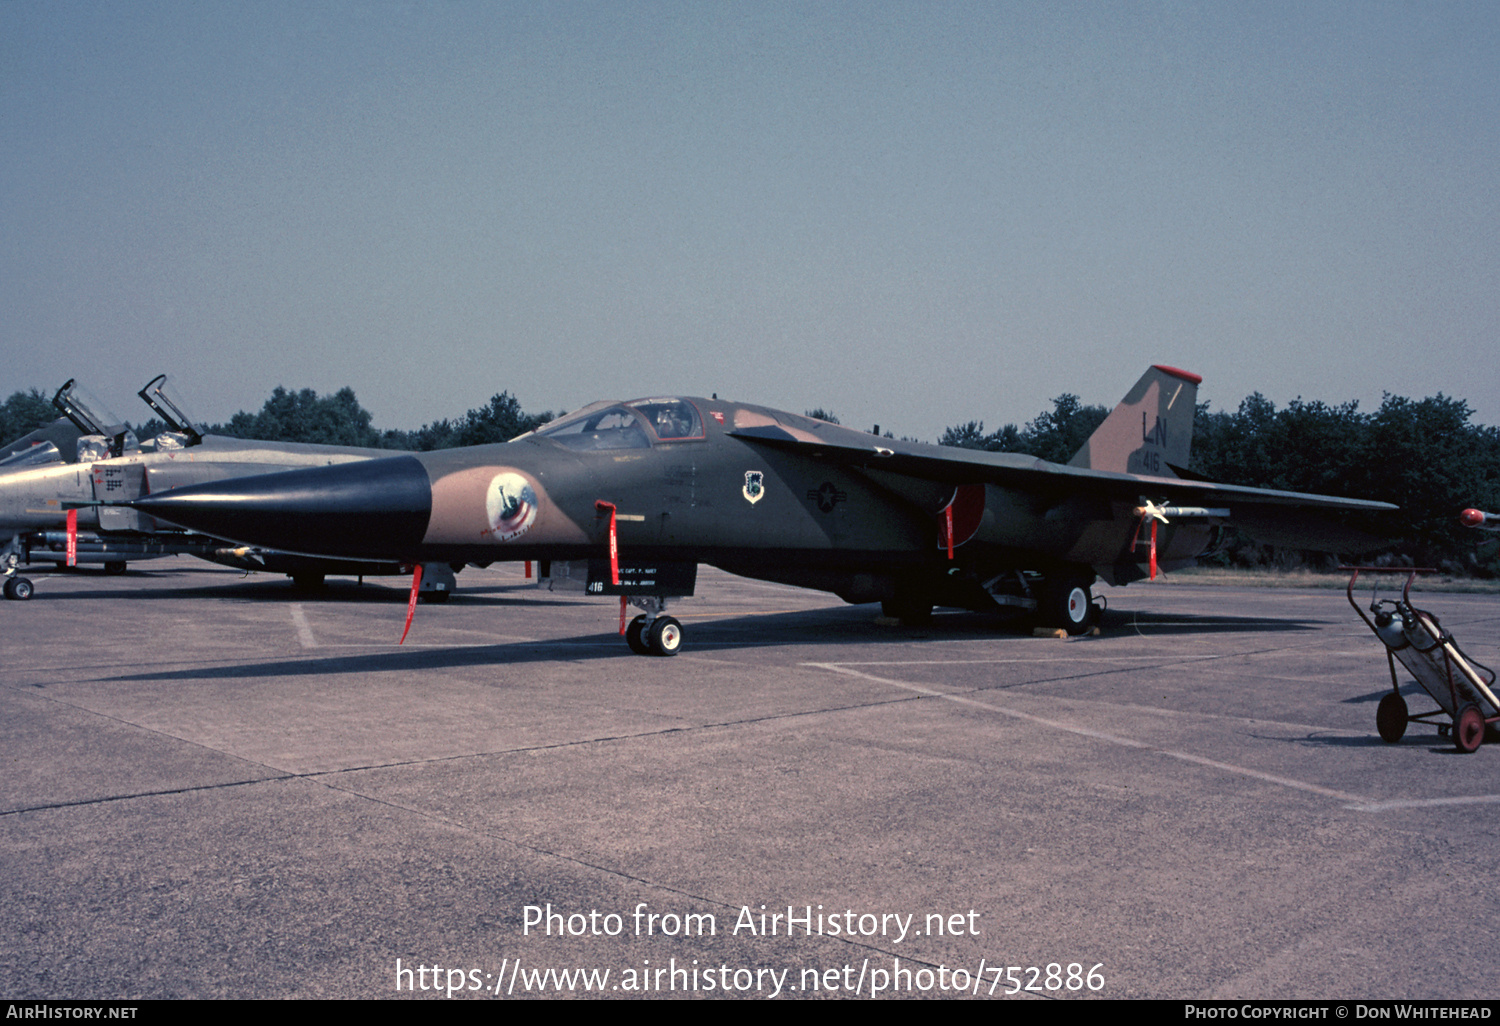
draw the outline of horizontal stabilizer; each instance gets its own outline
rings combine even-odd
[[[1230,522],[1243,533],[1262,543],[1281,547],[1353,554],[1374,550],[1387,544],[1388,540],[1341,522],[1334,516],[1292,507],[1241,503],[1236,505]]]

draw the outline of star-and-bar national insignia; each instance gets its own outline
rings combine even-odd
[[[807,498],[816,504],[819,510],[824,513],[831,513],[839,503],[847,500],[847,492],[839,489],[830,481],[825,481],[817,489],[810,489],[807,493]]]
[[[764,495],[764,485],[763,481],[764,473],[760,471],[746,471],[745,476],[745,483],[742,489],[742,496],[753,505],[759,501]]]

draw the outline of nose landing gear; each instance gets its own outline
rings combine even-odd
[[[0,554],[0,576],[4,577],[3,592],[5,599],[19,601],[29,600],[33,593],[33,584],[29,579],[19,575],[18,571],[21,561],[19,545],[21,539],[17,538],[12,539]]]
[[[648,611],[635,617],[626,628],[625,638],[632,652],[640,655],[675,656],[681,648],[683,637],[683,627],[677,619],[663,614],[666,606],[665,598],[650,596],[632,596],[631,603]]]

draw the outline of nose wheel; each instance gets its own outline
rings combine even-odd
[[[647,617],[644,613],[635,617],[627,627],[625,636],[628,645],[632,652],[639,655],[647,655],[652,653],[645,635],[647,627]]]
[[[683,636],[681,623],[671,616],[663,616],[657,618],[648,632],[649,646],[652,653],[661,656],[675,656],[681,647]]]
[[[625,632],[626,642],[633,653],[640,655],[652,655],[668,657],[676,655],[681,647],[683,639],[683,628],[679,621],[660,612],[664,605],[664,600],[652,598],[647,600],[653,608],[647,613],[636,616],[628,625]]]

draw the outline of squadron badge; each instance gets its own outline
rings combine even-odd
[[[511,471],[506,471],[496,475],[491,482],[486,495],[486,509],[492,537],[497,541],[509,541],[525,533],[535,520],[537,509],[537,499],[531,484],[519,474]]]
[[[753,505],[759,501],[764,495],[763,472],[759,471],[746,471],[745,476],[745,483],[742,489],[742,493],[745,499]]]

